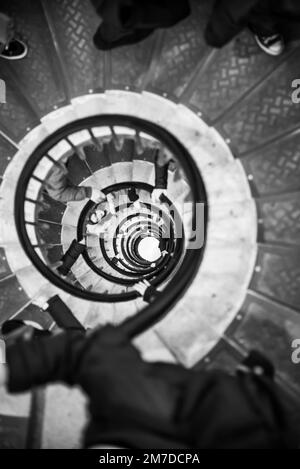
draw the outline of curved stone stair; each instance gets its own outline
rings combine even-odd
[[[52,321],[40,308],[44,300],[57,293],[86,327],[123,321],[126,315],[115,304],[103,303],[99,315],[96,305],[60,291],[37,273],[27,256],[15,250],[19,243],[14,226],[7,223],[13,219],[14,188],[25,163],[38,143],[68,122],[100,113],[131,115],[147,119],[165,127],[179,139],[192,156],[202,175],[208,195],[209,215],[206,252],[199,271],[186,293],[163,320],[134,340],[146,359],[180,363],[188,367],[222,367],[230,372],[253,346],[266,353],[277,365],[277,379],[294,414],[299,410],[300,368],[291,361],[291,342],[300,336],[300,136],[299,129],[300,107],[291,102],[291,82],[297,76],[300,49],[290,47],[281,58],[268,57],[259,50],[250,34],[245,32],[221,50],[213,50],[205,44],[202,33],[211,7],[211,1],[192,1],[193,15],[172,29],[158,31],[142,43],[108,52],[97,51],[92,45],[92,36],[99,22],[88,0],[27,0],[9,0],[4,6],[16,19],[17,29],[29,44],[30,52],[27,59],[14,63],[0,62],[0,77],[7,82],[7,104],[0,106],[1,227],[0,232],[0,323],[11,317],[34,318],[47,328]],[[126,154],[117,150],[121,136],[128,133],[122,128],[115,136],[108,126],[105,136],[102,129],[93,128],[93,141],[100,151],[104,136],[114,149],[100,171],[107,185],[123,180],[142,181],[153,185],[154,175],[151,157],[143,154],[143,143],[148,136],[134,135],[136,156],[132,161],[126,161]],[[61,447],[77,447],[84,418],[80,394],[60,388],[60,399],[78,409],[78,415],[65,408],[66,427],[59,433],[54,420],[60,421],[61,407],[55,397],[57,388],[47,391],[42,447],[58,447],[60,435],[64,435]],[[84,147],[90,136],[79,133],[51,153],[50,158],[59,159],[61,155],[80,147],[71,174],[84,180],[99,169],[95,150]],[[0,420],[10,429],[6,415],[20,417],[19,436],[8,430],[2,439],[10,446],[20,446],[29,412],[28,402],[23,408],[19,396],[7,405],[4,397]],[[134,315],[144,307],[141,299],[133,301],[127,315]],[[74,213],[67,218],[65,211],[64,225],[72,225]],[[46,165],[39,168],[41,177],[49,171]],[[65,207],[53,206],[50,210],[63,213]],[[11,408],[22,410],[10,413]],[[175,187],[173,197],[179,195]]]

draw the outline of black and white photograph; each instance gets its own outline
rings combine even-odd
[[[272,450],[297,450],[300,445],[300,0],[0,0],[0,450],[97,450],[70,454],[75,465],[77,453],[87,457],[76,462],[93,466],[139,467],[148,464],[205,464],[222,450],[233,459],[238,450]]]

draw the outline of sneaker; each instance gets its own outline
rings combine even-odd
[[[0,59],[1,58],[9,60],[18,60],[22,59],[26,57],[28,52],[28,47],[23,41],[16,39],[12,39],[7,45],[0,55]]]
[[[277,56],[281,54],[283,52],[284,48],[284,41],[282,35],[278,34],[273,34],[275,35],[267,36],[261,36],[255,35],[255,38],[257,43],[262,50],[268,54],[273,56]]]

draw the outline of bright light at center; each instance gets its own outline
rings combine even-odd
[[[157,260],[158,260],[161,255],[161,252],[159,248],[159,240],[153,237],[144,237],[140,242],[138,246],[138,251],[140,256],[145,260],[149,262],[153,262]]]

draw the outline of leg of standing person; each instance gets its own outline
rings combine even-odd
[[[13,20],[9,16],[4,13],[0,13],[0,58],[8,60],[19,60],[25,58],[28,52],[28,48],[26,44],[22,41],[20,39],[16,39],[14,31],[14,27]]]

